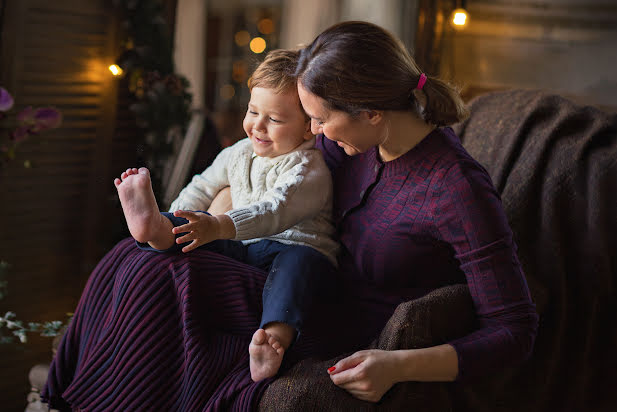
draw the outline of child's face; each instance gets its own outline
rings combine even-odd
[[[310,131],[310,123],[302,112],[297,92],[293,89],[277,94],[273,89],[258,87],[253,87],[248,109],[243,122],[243,126],[247,135],[251,140],[254,152],[260,157],[274,157],[291,152],[306,140],[309,140],[313,136]]]

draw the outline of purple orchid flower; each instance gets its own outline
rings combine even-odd
[[[38,132],[57,128],[61,125],[62,121],[62,115],[57,109],[49,107],[36,109],[34,117],[36,122],[35,126],[36,132]]]
[[[47,130],[59,127],[62,121],[62,115],[57,109],[48,107],[34,110],[32,107],[28,106],[17,115],[17,121],[22,127],[27,125],[29,133],[38,133]]]
[[[5,112],[9,110],[13,107],[14,103],[13,97],[10,94],[7,90],[1,87],[0,88],[0,112]]]

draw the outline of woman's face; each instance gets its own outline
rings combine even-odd
[[[336,142],[347,154],[352,156],[364,152],[381,143],[379,130],[371,118],[370,112],[362,112],[357,116],[353,116],[341,111],[328,109],[325,100],[313,94],[305,89],[299,81],[298,83],[298,93],[303,107],[305,111],[311,118],[311,130],[313,134],[324,134],[327,138]]]

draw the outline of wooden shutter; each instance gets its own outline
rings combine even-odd
[[[62,128],[31,138],[19,147],[17,158],[0,175],[0,259],[8,261],[12,266],[9,275],[9,296],[0,302],[0,311],[13,310],[23,320],[38,321],[64,318],[65,312],[74,310],[81,291],[93,266],[103,253],[110,235],[109,221],[111,216],[118,217],[112,178],[118,172],[115,159],[124,162],[134,156],[132,116],[123,110],[121,116],[116,116],[118,79],[112,77],[107,68],[117,53],[117,23],[110,0],[22,0],[5,2],[1,48],[2,56],[0,79],[2,84],[15,98],[17,110],[30,106],[55,106],[63,113]],[[0,347],[0,390],[6,410],[23,410],[28,387],[27,372],[35,363],[50,360],[51,340],[38,337],[24,348]],[[123,130],[114,129],[119,118]],[[122,96],[126,107],[128,97],[125,92]],[[26,160],[30,162],[30,168],[23,167]]]

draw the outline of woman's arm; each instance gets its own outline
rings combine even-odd
[[[357,398],[372,402],[378,402],[389,389],[398,382],[415,381],[454,381],[458,373],[458,363],[456,351],[451,345],[446,344],[433,347],[418,349],[386,351],[382,350],[366,350],[357,352],[350,356],[339,361],[328,370],[333,383],[349,392]]]
[[[457,380],[468,380],[489,375],[519,364],[529,357],[533,347],[538,325],[538,318],[523,271],[516,252],[516,245],[498,193],[494,187],[488,174],[482,167],[472,160],[459,161],[448,168],[440,179],[442,183],[441,189],[434,192],[432,216],[435,216],[436,236],[442,241],[451,245],[462,271],[465,275],[478,320],[478,329],[468,335],[449,342],[456,350],[459,362]]]

